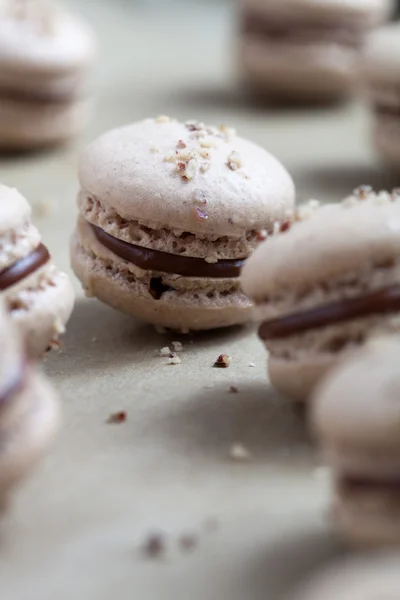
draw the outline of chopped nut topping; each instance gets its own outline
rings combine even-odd
[[[204,138],[200,139],[199,143],[202,148],[216,148],[217,146],[216,142],[213,138],[209,137],[208,138]]]
[[[205,124],[201,122],[197,122],[193,120],[190,120],[185,123],[186,128],[190,131],[193,132],[198,131],[202,131],[206,129],[206,128]]]
[[[197,161],[195,158],[191,158],[187,164],[186,164],[183,177],[189,180],[194,178],[196,174],[197,168]]]
[[[220,354],[214,364],[214,367],[221,368],[228,368],[231,363],[231,359],[232,360],[230,356],[226,354]]]
[[[353,191],[353,195],[359,199],[360,200],[364,200],[369,198],[372,193],[373,195],[373,189],[371,186],[367,185],[362,185],[357,188]]]
[[[283,233],[289,230],[291,226],[291,222],[290,221],[286,221],[282,223],[280,227],[280,232]]]
[[[170,153],[164,157],[164,162],[173,163],[177,162],[177,157],[175,153]]]
[[[210,264],[214,264],[218,263],[218,259],[215,257],[210,256],[205,258],[205,261]]]
[[[186,148],[186,144],[183,140],[179,140],[177,144],[177,148],[179,149],[183,149]]]
[[[125,422],[127,419],[127,413],[124,411],[119,411],[108,416],[107,423],[114,424],[119,424]]]
[[[210,169],[211,165],[209,162],[207,163],[202,163],[200,167],[201,172],[204,173],[208,171]]]
[[[230,455],[231,459],[235,461],[242,462],[249,461],[252,457],[252,455],[249,450],[245,448],[242,444],[238,443],[236,443],[231,447],[230,451]]]
[[[165,554],[166,549],[166,545],[164,537],[160,534],[151,534],[144,543],[142,547],[142,551],[145,556],[149,558],[158,558]]]
[[[209,159],[211,156],[211,154],[209,150],[205,149],[201,149],[200,152],[200,156],[205,159]]]
[[[169,356],[171,355],[171,351],[169,347],[164,347],[160,349],[160,356]]]
[[[185,150],[177,154],[177,159],[180,161],[184,161],[188,162],[192,157],[193,159],[193,153],[188,150]]]
[[[208,213],[204,211],[197,207],[196,206],[195,211],[196,215],[199,220],[205,220],[209,218],[209,217]]]
[[[256,238],[259,242],[263,241],[268,237],[268,233],[267,230],[263,229],[264,230],[258,230],[256,233]]]
[[[180,362],[182,362],[180,357],[176,355],[172,355],[168,360],[168,364],[171,365],[177,365],[182,363]]]
[[[156,123],[160,124],[164,123],[168,123],[172,121],[173,120],[169,117],[165,115],[159,115],[155,120]]]
[[[185,349],[180,341],[173,341],[172,343],[175,352],[181,352]]]
[[[179,171],[184,172],[186,168],[186,164],[182,162],[178,162],[177,165],[178,172]]]
[[[232,151],[228,158],[227,165],[232,171],[234,171],[242,167],[242,162],[240,156],[236,151]]]
[[[229,140],[235,136],[236,136],[237,133],[235,129],[231,127],[229,127],[225,125],[221,125],[219,128],[219,131]]]

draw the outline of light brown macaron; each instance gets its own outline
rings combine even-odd
[[[362,345],[369,336],[384,332],[391,333],[400,331],[400,196],[396,193],[381,193],[376,195],[367,188],[359,188],[354,195],[342,203],[322,206],[281,235],[269,239],[257,249],[243,270],[242,279],[243,291],[257,304],[256,317],[261,324],[259,334],[269,352],[269,373],[272,384],[279,390],[297,400],[306,400],[322,376],[344,355]]]
[[[286,600],[397,600],[400,586],[400,554],[373,553],[368,555],[348,557],[325,568],[320,572],[312,577],[309,581],[299,585],[295,592]]]
[[[373,115],[373,141],[379,155],[389,163],[395,166],[400,166],[400,23],[394,23],[376,31],[370,35],[360,58],[359,73],[360,80]]]
[[[59,407],[55,392],[45,378],[34,370],[24,354],[24,344],[12,320],[6,313],[0,298],[0,457],[0,503],[2,507],[6,504],[9,491],[27,474],[49,446],[58,428],[59,420]]]
[[[400,336],[373,339],[330,372],[316,390],[312,404],[312,425],[320,442],[325,457],[333,472],[335,496],[332,513],[335,524],[344,537],[352,543],[362,545],[400,544]]]
[[[40,234],[31,221],[31,209],[25,198],[14,189],[0,185],[0,296],[25,339],[29,358],[39,358],[52,343],[57,341],[59,337],[64,331],[74,305],[74,291],[67,275],[59,271],[53,264],[48,250],[42,242]]]
[[[243,78],[261,96],[295,102],[332,101],[348,95],[354,87],[358,54],[368,33],[387,19],[393,7],[393,0],[240,0],[240,10],[239,59]]]
[[[90,114],[87,85],[88,72],[94,59],[95,51],[94,36],[90,28],[78,17],[45,0],[30,1],[2,0],[0,4],[0,151],[14,150],[26,150],[60,142],[77,134],[85,125]]]
[[[264,149],[237,136],[234,130],[226,127],[216,128],[195,122],[180,123],[166,116],[137,123],[106,133],[88,147],[81,157],[79,172],[81,188],[78,199],[79,217],[71,248],[72,265],[89,296],[94,296],[114,307],[149,323],[181,331],[210,329],[244,323],[251,318],[252,304],[240,288],[240,268],[262,238],[292,217],[295,197],[293,182],[284,167]]]

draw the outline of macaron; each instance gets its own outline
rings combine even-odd
[[[326,460],[332,469],[334,482],[333,518],[338,529],[349,542],[359,545],[375,545],[400,544],[400,438],[399,434],[400,412],[400,374],[399,370],[400,336],[390,336],[372,340],[333,369],[316,389],[312,404],[312,423],[322,447]]]
[[[60,142],[77,134],[86,124],[90,111],[87,86],[87,76],[95,55],[95,40],[91,29],[78,17],[44,0],[31,1],[27,0],[2,0],[0,4],[0,150],[26,150]]]
[[[400,332],[400,195],[396,192],[375,194],[367,187],[362,187],[342,203],[322,206],[304,216],[283,234],[268,239],[257,249],[244,268],[242,276],[242,289],[256,304],[255,318],[260,322],[259,335],[269,352],[269,374],[271,382],[278,390],[296,400],[306,400],[318,381],[341,357],[363,345],[366,339],[377,332]]]
[[[26,200],[16,190],[0,185],[0,296],[25,339],[29,357],[34,358],[41,356],[52,343],[57,341],[59,336],[64,330],[73,308],[74,300],[74,291],[67,275],[59,271],[51,261],[50,253],[42,242],[40,234],[31,221],[31,209]]]
[[[79,170],[80,190],[78,199],[79,217],[71,248],[72,267],[88,294],[145,322],[179,331],[204,330],[244,323],[251,318],[252,304],[240,288],[240,271],[247,258],[263,238],[292,219],[295,197],[294,186],[291,178],[281,163],[264,149],[236,135],[234,130],[225,126],[214,128],[195,121],[181,123],[165,116],[149,119],[107,132],[87,147],[81,158]]]
[[[349,557],[326,567],[306,581],[299,585],[290,597],[290,600],[395,600],[400,584],[400,555],[396,553],[373,553],[366,556],[357,556]]]
[[[9,492],[30,470],[47,449],[54,437],[59,425],[59,409],[57,396],[47,380],[34,369],[25,356],[23,342],[13,322],[7,314],[0,297],[0,466],[0,505],[5,506]]]
[[[396,166],[400,166],[400,26],[397,22],[376,31],[370,35],[360,58],[359,73],[359,78],[372,112],[373,118],[373,141],[378,154],[389,163]]]
[[[240,0],[240,13],[239,57],[242,76],[259,95],[289,101],[333,101],[349,94],[354,84],[358,54],[368,33],[387,19],[393,7],[393,0],[278,0]]]

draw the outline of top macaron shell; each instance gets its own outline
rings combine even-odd
[[[80,18],[63,11],[52,5],[45,4],[40,1],[32,4],[31,10],[25,18],[16,18],[1,11],[1,1],[0,5],[0,71],[34,72],[41,74],[74,70],[91,62],[94,54],[96,45],[92,31]]]
[[[210,236],[214,235],[241,236],[245,230],[265,228],[267,223],[286,220],[293,210],[295,193],[292,180],[282,165],[264,149],[235,135],[227,136],[217,130],[209,133],[200,134],[184,124],[171,120],[148,119],[135,124],[110,131],[91,144],[84,153],[80,162],[79,177],[84,193],[95,196],[99,201],[111,207],[124,219],[136,221],[153,229],[164,228],[179,232],[190,232]],[[175,157],[179,141],[185,147],[184,152],[199,153],[202,149],[210,151],[209,161],[197,155],[195,173],[192,179],[185,180],[179,171]],[[207,212],[208,218],[198,219],[196,206]],[[238,162],[232,170],[228,164],[233,152]],[[202,138],[212,146],[204,148],[199,144]],[[199,196],[207,201],[205,206],[199,205]],[[201,165],[208,162],[207,170],[202,170]]]
[[[39,232],[31,223],[31,208],[23,196],[16,190],[0,184],[0,271],[12,264],[19,259],[24,257],[38,246],[41,240]]]
[[[315,392],[312,419],[314,427],[323,440],[338,447],[365,448],[370,454],[375,447],[381,451],[385,448],[400,449],[400,373],[398,368],[400,353],[400,342],[395,338],[377,338],[370,341],[367,345],[330,372]]]
[[[397,260],[400,253],[400,201],[379,203],[378,199],[361,201],[356,204],[327,205],[319,208],[311,218],[296,224],[286,233],[269,239],[259,246],[244,268],[242,275],[242,286],[246,294],[256,301],[263,301],[266,297],[306,290],[340,276],[381,265],[386,261]]]
[[[375,31],[368,36],[366,44],[360,57],[359,68],[361,77],[375,81],[380,81],[395,84],[400,84],[400,23],[393,23]]]
[[[258,12],[261,14],[264,12],[269,15],[272,11],[277,14],[286,15],[292,19],[299,18],[303,20],[310,18],[333,20],[347,19],[349,18],[360,19],[362,24],[373,25],[380,22],[390,15],[393,10],[393,0],[278,0],[242,0],[242,5],[247,8]]]
[[[0,380],[0,397],[8,387],[13,377],[19,375],[15,371],[21,367],[22,355],[22,342],[15,329],[10,318],[6,315],[4,302],[0,299]]]

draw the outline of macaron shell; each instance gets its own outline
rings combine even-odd
[[[26,101],[6,100],[2,99],[0,106],[0,149],[11,149],[20,150],[51,145],[70,138],[78,134],[88,121],[92,104],[87,100],[76,100],[72,102],[38,103]]]
[[[317,384],[332,367],[335,363],[335,356],[324,355],[313,357],[308,360],[304,358],[297,360],[293,360],[274,357],[270,355],[268,359],[268,371],[270,382],[279,392],[295,401],[302,402],[307,401],[310,397]]]
[[[296,99],[330,101],[334,98],[338,98],[349,92],[353,82],[357,55],[354,49],[320,39],[320,43],[312,42],[308,44],[291,42],[280,44],[247,35],[240,43],[239,56],[242,76],[260,93],[274,97],[295,95]]]
[[[1,410],[0,415],[0,437],[1,441],[0,462],[0,498],[5,499],[8,493],[31,469],[40,458],[51,443],[59,427],[59,406],[53,390],[43,377],[29,370],[25,386],[19,394],[14,397],[10,406]]]
[[[199,141],[185,125],[174,121],[158,122],[152,118],[141,122],[108,132],[87,147],[80,161],[79,176],[82,189],[114,209],[124,219],[137,221],[154,229],[162,228],[208,235],[233,236],[241,235],[244,230],[263,229],[277,221],[286,221],[294,206],[294,186],[289,174],[277,160],[263,149],[245,140],[235,136],[229,142],[214,135],[207,136],[217,145],[211,149],[210,169],[204,173],[199,168],[192,180],[184,181],[177,169],[176,163],[166,161],[168,157],[175,154],[178,143],[181,139],[189,151],[199,147]],[[199,219],[196,209],[199,205],[196,200],[199,189],[207,200],[206,212],[209,218]],[[231,170],[227,164],[232,153],[237,152],[242,165],[238,170]]]
[[[260,245],[244,267],[242,274],[242,285],[244,292],[257,302],[261,302],[268,297],[289,294],[298,294],[318,286],[332,286],[332,281],[349,274],[356,276],[358,272],[371,271],[375,267],[397,260],[400,252],[400,201],[381,203],[377,200],[371,201],[365,200],[351,206],[335,205],[322,206],[310,219],[296,224],[285,234],[269,238],[266,242]]]
[[[71,242],[71,262],[75,273],[82,282],[87,291],[88,295],[96,297],[107,304],[115,308],[146,322],[185,332],[192,330],[204,330],[244,323],[251,319],[252,305],[240,291],[234,292],[226,296],[222,305],[216,305],[215,300],[207,298],[207,294],[198,294],[198,299],[193,301],[194,295],[167,292],[164,299],[156,300],[149,297],[147,286],[138,282],[130,282],[120,272],[110,273],[102,262],[86,253],[75,234]]]
[[[37,358],[43,355],[53,340],[57,340],[64,328],[72,312],[75,296],[71,283],[67,275],[57,270],[54,265],[49,264],[21,282],[3,292],[3,296],[14,321],[17,325],[26,342],[28,355],[31,358]]]
[[[2,241],[0,251],[0,257],[3,258],[5,252],[4,245],[10,245],[15,237],[19,238],[21,229],[25,238],[26,232],[26,226],[30,223],[31,217],[31,208],[26,200],[16,189],[0,184],[0,212],[1,216],[0,223],[0,239],[6,235],[10,235],[10,240]],[[32,250],[40,240],[39,236],[30,230],[28,237],[32,240]],[[17,252],[18,257],[21,255]],[[16,245],[14,240],[13,245]]]
[[[96,49],[95,39],[91,29],[76,16],[60,10],[54,5],[49,6],[40,1],[33,3],[31,10],[40,16],[35,16],[18,19],[8,18],[3,15],[0,19],[0,66],[1,70],[19,71],[22,75],[27,72],[47,73],[51,74],[71,71],[82,68],[93,60]],[[22,37],[25,43],[20,43]]]

